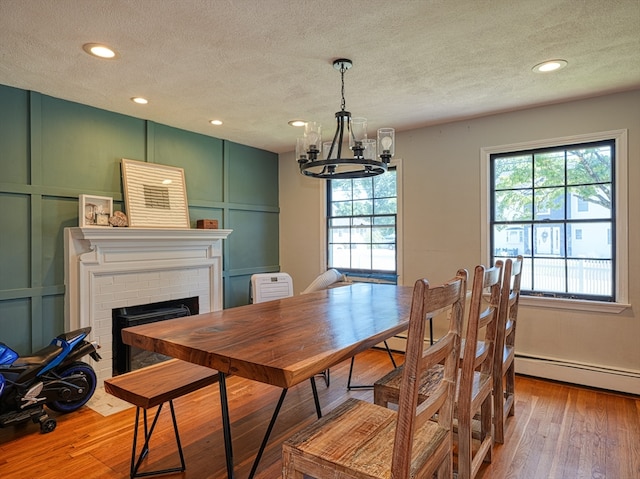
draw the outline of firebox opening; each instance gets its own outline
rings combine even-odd
[[[198,314],[199,310],[199,297],[191,297],[176,300],[172,300],[148,304],[118,308],[112,310],[113,339],[113,375],[121,374],[169,359],[167,356],[123,344],[121,332],[123,328]]]

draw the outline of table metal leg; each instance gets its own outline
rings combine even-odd
[[[223,372],[219,372],[219,384],[222,418],[226,463],[228,479],[234,479],[234,467],[231,432],[226,384],[226,376]]]
[[[351,383],[352,375],[354,367],[355,356],[352,356],[351,359],[350,367],[347,384],[347,390],[358,389],[370,389],[374,387],[373,384],[367,385],[352,385]],[[394,369],[397,367],[395,360],[386,340],[385,339],[384,344],[387,352],[389,356]]]
[[[315,406],[318,419],[320,419],[322,416],[321,408],[317,391],[317,387],[315,381],[315,377],[311,377],[310,379],[312,390]]]
[[[254,476],[260,460],[268,441],[281,407],[284,401],[288,389],[283,389],[276,407],[274,411],[268,427],[259,450],[254,461],[252,468],[249,475],[249,479],[252,479]]]
[[[272,417],[253,465],[249,475],[249,479],[253,478],[257,469],[259,462],[268,442],[269,438],[286,395],[288,389],[283,389],[281,395],[274,411]],[[312,388],[315,406],[318,419],[322,417],[321,407],[319,401],[315,379],[315,377],[311,377],[310,380]]]

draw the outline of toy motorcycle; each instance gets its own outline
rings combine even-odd
[[[100,346],[96,343],[85,340],[92,328],[88,327],[59,335],[53,339],[49,345],[30,356],[21,356],[0,341],[0,427],[10,426],[30,419],[35,423],[39,423],[42,434],[55,430],[56,421],[45,412],[44,405],[54,411],[65,413],[77,410],[89,400],[95,391],[97,379],[94,369],[86,363],[79,360],[87,354],[97,361],[101,359],[97,351]]]

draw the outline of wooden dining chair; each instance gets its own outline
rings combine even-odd
[[[340,282],[345,282],[345,276],[337,270],[333,268],[331,268],[318,276],[300,294],[307,294],[327,289]],[[321,376],[324,380],[327,387],[330,387],[330,368],[321,372],[318,376]]]
[[[306,475],[316,478],[353,479],[431,477],[436,473],[440,479],[452,478],[452,436],[453,404],[465,303],[467,272],[461,269],[455,278],[440,286],[431,287],[426,280],[418,280],[414,287],[411,308],[407,350],[398,411],[351,398],[323,418],[310,425],[286,441],[283,446],[283,478],[301,479]],[[450,308],[449,332],[437,343],[425,350],[424,334],[426,314],[443,309]],[[418,404],[419,377],[422,371],[443,363],[443,373],[429,400]]]
[[[293,282],[291,277],[288,273],[280,272],[275,272],[271,273],[259,273],[251,275],[250,280],[250,303],[259,303],[293,296]]]
[[[515,335],[520,293],[523,257],[519,255],[515,260],[507,259],[504,266],[499,316],[496,333],[494,361],[494,386],[493,384],[495,441],[499,443],[504,443],[504,431],[507,418],[514,415],[515,385]]]
[[[459,479],[469,479],[475,477],[483,461],[490,462],[493,443],[492,421],[493,357],[502,278],[502,266],[500,262],[491,268],[486,268],[481,265],[475,267],[466,332],[463,339],[462,358],[459,362],[459,366],[454,415],[457,423],[457,470]],[[374,403],[383,406],[398,404],[402,391],[401,378],[403,374],[404,364],[374,383]],[[423,371],[420,378],[419,401],[427,401],[433,393],[434,387],[443,371],[441,367],[437,365],[431,369]],[[473,427],[474,420],[479,423],[479,432],[474,432]],[[487,299],[482,298],[487,292]]]

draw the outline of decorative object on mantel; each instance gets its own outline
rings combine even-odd
[[[111,217],[109,218],[109,222],[111,226],[118,227],[124,227],[128,226],[128,221],[127,217],[123,212],[119,211],[115,211]]]
[[[198,229],[218,229],[218,220],[212,219],[199,219],[201,220],[197,220],[196,225]]]
[[[113,199],[109,197],[95,196],[91,195],[81,194],[79,197],[79,227],[99,227],[110,226],[109,219],[113,211]]]
[[[354,65],[350,59],[338,59],[333,62],[333,67],[341,73],[342,89],[341,110],[335,113],[336,121],[336,129],[332,142],[322,142],[321,124],[314,122],[306,122],[304,138],[297,138],[296,155],[301,173],[307,176],[324,179],[335,179],[366,178],[385,173],[395,150],[395,130],[391,128],[380,128],[377,133],[377,140],[367,138],[367,120],[363,118],[352,118],[350,112],[345,110],[344,83],[344,73]],[[342,152],[345,130],[346,128],[350,148],[353,152],[353,158],[344,158]]]
[[[121,163],[124,194],[129,227],[136,227],[189,228],[190,224],[184,174],[184,170],[181,168],[126,159],[122,159]]]

